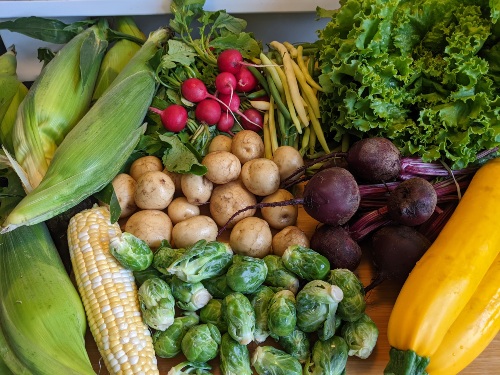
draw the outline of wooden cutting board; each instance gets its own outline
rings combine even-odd
[[[389,316],[400,289],[401,285],[393,282],[386,281],[366,295],[367,313],[379,327],[379,338],[375,349],[370,357],[364,360],[354,357],[349,357],[347,368],[347,374],[354,375],[381,375],[388,361],[389,346],[386,335]],[[463,371],[459,375],[500,375],[500,337],[498,336],[479,357]],[[91,334],[87,331],[86,340],[87,349],[95,371],[101,375],[108,375]],[[368,285],[373,275],[373,271],[368,254],[364,254],[362,262],[356,271],[364,285]],[[311,237],[317,222],[307,215],[302,208],[299,208],[299,217],[297,225]],[[182,361],[183,357],[173,359],[159,359],[160,374],[166,374],[173,365]],[[216,360],[210,363],[213,367],[213,374],[220,374]],[[250,352],[254,350],[255,345],[249,345]],[[227,239],[223,237],[221,240]]]

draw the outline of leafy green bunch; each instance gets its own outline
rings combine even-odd
[[[407,155],[419,155],[426,161],[444,159],[454,168],[464,167],[475,160],[478,152],[500,145],[499,96],[499,28],[497,22],[500,10],[500,0],[342,0],[340,8],[332,11],[318,10],[319,17],[332,17],[325,28],[318,32],[322,46],[320,50],[321,84],[327,93],[321,97],[324,124],[329,124],[333,139],[340,140],[343,134],[353,134],[360,137],[381,136],[389,138]]]
[[[166,51],[162,56],[158,71],[158,75],[162,83],[169,88],[178,89],[185,79],[195,77],[201,79],[211,90],[217,73],[217,55],[222,51],[228,49],[238,49],[245,58],[257,57],[261,51],[261,47],[251,33],[245,31],[247,22],[243,19],[232,16],[224,10],[210,11],[204,10],[205,0],[174,0],[171,4],[171,11],[173,16],[168,25],[175,33],[174,37],[168,42]],[[178,99],[170,96],[169,100],[178,101]]]
[[[260,43],[254,38],[252,33],[245,31],[248,21],[232,16],[224,10],[211,11],[204,10],[205,0],[173,0],[170,6],[172,17],[168,23],[174,35],[167,43],[164,51],[151,62],[155,66],[157,79],[161,84],[152,102],[153,107],[163,109],[172,104],[183,105],[188,111],[188,120],[186,129],[176,134],[165,132],[158,115],[154,115],[149,118],[147,134],[143,136],[137,148],[138,155],[150,154],[162,158],[167,169],[172,172],[183,173],[194,173],[200,175],[206,174],[206,169],[200,162],[207,151],[209,143],[219,132],[215,127],[199,123],[194,116],[194,104],[187,101],[181,95],[181,84],[189,78],[198,78],[204,83],[210,93],[215,93],[215,78],[219,72],[217,66],[217,57],[220,52],[229,49],[238,49],[244,58],[249,59],[259,56],[262,49]]]

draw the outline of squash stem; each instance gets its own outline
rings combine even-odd
[[[430,361],[429,357],[422,357],[418,355],[412,350],[400,350],[393,347],[390,350],[390,357],[389,362],[384,371],[384,375],[426,375],[427,373],[425,370]]]

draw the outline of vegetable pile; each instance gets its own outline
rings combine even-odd
[[[205,0],[173,0],[169,24],[145,36],[130,17],[103,18],[67,23],[33,16],[0,23],[1,27],[65,46],[57,53],[39,51],[45,67],[28,90],[16,77],[14,49],[0,57],[0,140],[0,295],[0,373],[93,373],[83,340],[87,323],[108,373],[159,373],[158,358],[173,364],[168,374],[253,374],[345,374],[349,357],[368,358],[377,345],[379,329],[368,315],[366,294],[388,279],[403,285],[389,322],[390,359],[385,374],[461,372],[498,333],[500,305],[498,300],[497,187],[494,181],[498,167],[496,62],[498,8],[493,1],[449,1],[344,0],[336,11],[318,9],[318,16],[330,18],[316,42],[293,44],[274,40],[264,47],[246,28],[246,21],[222,11],[205,11]],[[369,285],[363,286],[357,272],[364,255],[374,276]],[[299,205],[316,227],[307,236],[299,224]],[[76,353],[52,362],[47,360],[62,351]],[[60,258],[75,281],[65,277]],[[61,327],[72,336],[60,336]]]
[[[185,248],[173,248],[165,239],[152,255],[145,256],[136,236],[134,241],[126,239],[127,256],[118,258],[124,267],[132,269],[139,284],[138,294],[144,322],[153,330],[153,342],[157,356],[165,358],[177,358],[182,353],[188,361],[178,365],[184,367],[210,369],[208,362],[218,357],[223,374],[236,373],[252,374],[251,365],[260,375],[271,371],[282,374],[314,374],[325,373],[334,366],[339,374],[343,371],[349,356],[368,358],[377,342],[378,329],[365,312],[364,288],[356,275],[347,269],[331,269],[327,259],[311,249],[298,245],[289,246],[282,256],[270,255],[260,258],[237,254],[224,242],[200,240]],[[251,356],[248,344],[258,343]],[[331,351],[332,343],[336,343],[335,356]],[[149,265],[144,263],[143,259],[150,259]],[[140,270],[136,264],[143,264]],[[177,374],[174,369],[169,373]]]

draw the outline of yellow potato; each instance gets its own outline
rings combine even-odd
[[[231,232],[229,243],[235,254],[245,255],[258,258],[262,258],[270,253],[272,242],[272,233],[270,228],[266,221],[257,217],[247,217],[237,222]]]
[[[139,158],[132,163],[129,171],[129,175],[137,181],[140,176],[145,173],[151,171],[163,171],[163,165],[161,159],[155,156],[150,155]]]
[[[154,249],[158,248],[163,240],[171,241],[172,227],[172,223],[167,214],[162,211],[156,210],[141,210],[130,216],[125,224],[125,231],[130,233],[143,240],[147,243],[150,248]]]

